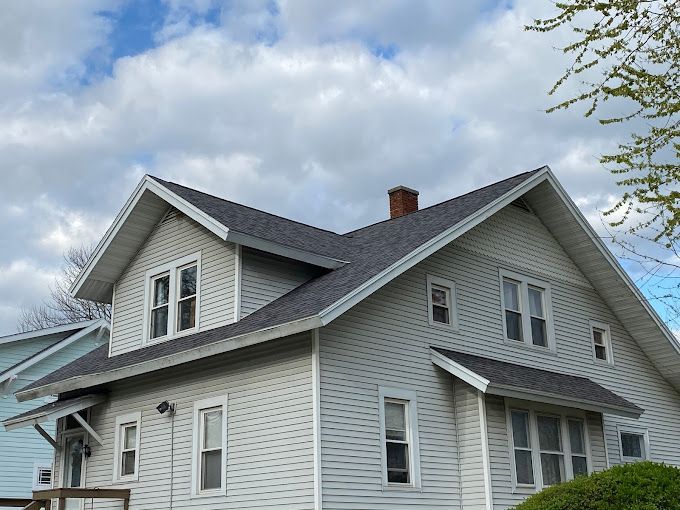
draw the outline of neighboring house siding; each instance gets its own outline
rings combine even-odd
[[[457,496],[451,380],[430,362],[429,346],[434,345],[529,366],[585,376],[646,409],[640,421],[604,416],[609,461],[614,465],[619,459],[616,423],[629,423],[649,429],[652,459],[680,466],[680,394],[666,382],[576,267],[566,259],[563,250],[536,217],[513,206],[507,208],[397,278],[321,330],[320,352],[324,504],[325,508],[343,508],[369,500],[392,509],[427,500],[429,507],[443,506],[452,507]],[[377,418],[377,387],[383,384],[418,391],[423,491],[416,494],[406,493],[397,498],[380,490],[379,437]],[[503,339],[503,318],[501,310],[499,266],[550,282],[557,354],[506,343]],[[425,278],[429,273],[456,282],[459,331],[429,326]],[[610,324],[615,364],[611,366],[594,363],[591,344],[590,319]],[[510,456],[506,450],[497,452],[492,464]]]
[[[241,318],[246,316],[311,279],[319,274],[319,270],[313,266],[281,257],[243,247],[241,254]]]
[[[0,497],[29,498],[33,487],[33,472],[35,463],[51,464],[53,460],[54,450],[32,427],[21,428],[7,432],[0,425]],[[18,374],[18,379],[11,384],[0,397],[0,422],[45,404],[46,399],[41,398],[20,403],[16,401],[13,392],[50,373],[90,351],[108,340],[108,333],[98,339],[95,331],[42,360]],[[55,336],[48,338],[27,339],[0,346],[0,358],[4,363],[6,359],[14,359],[13,364],[55,343]],[[41,426],[54,437],[55,423],[47,422]],[[59,334],[58,339],[65,338],[66,334]]]
[[[454,380],[454,392],[457,433],[459,449],[461,489],[461,507],[467,509],[486,509],[485,479],[482,444],[482,430],[480,421],[479,394],[478,390],[459,380]]]
[[[142,344],[143,329],[145,283],[146,271],[200,251],[201,255],[200,298],[200,329],[207,329],[231,323],[234,319],[235,275],[235,245],[222,240],[186,216],[172,209],[150,236],[143,247],[119,279],[115,287],[111,351],[112,355],[118,354],[139,348]]]
[[[113,465],[113,448],[116,416],[141,411],[139,481],[119,484],[132,489],[131,509],[169,509],[171,494],[173,508],[272,509],[311,510],[313,506],[313,470],[314,460],[312,431],[313,409],[310,334],[298,336],[194,362],[189,369],[180,366],[115,384],[111,387],[108,401],[92,409],[91,423],[105,441],[103,447],[91,442],[92,454],[86,465],[86,486],[91,487],[112,487]],[[194,401],[228,395],[227,416],[227,496],[191,498],[191,476],[193,409]],[[173,430],[173,419],[156,411],[157,404],[166,399],[177,404]],[[95,501],[92,508],[121,508],[120,503]],[[172,477],[170,470],[172,456]]]
[[[65,337],[67,335],[62,333],[58,335],[51,335],[39,338],[23,340],[0,345],[0,372],[3,372],[37,353],[53,345]]]

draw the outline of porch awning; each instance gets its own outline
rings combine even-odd
[[[53,402],[7,419],[2,422],[5,430],[9,431],[23,427],[40,425],[42,423],[55,420],[62,417],[77,413],[82,410],[91,407],[104,401],[106,397],[100,394],[89,394],[82,396]]]
[[[432,362],[484,393],[587,410],[639,419],[644,410],[631,402],[587,378],[548,371],[439,348],[432,346],[430,350]]]

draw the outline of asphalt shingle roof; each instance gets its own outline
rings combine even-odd
[[[39,387],[73,377],[101,373],[145,362],[278,325],[314,316],[339,300],[420,246],[478,211],[531,177],[541,169],[526,172],[408,215],[380,222],[342,235],[295,222],[158,179],[158,182],[227,226],[236,230],[350,262],[346,265],[318,276],[235,323],[110,357],[106,345],[33,383],[22,390]]]
[[[550,394],[570,400],[586,400],[604,405],[627,409],[634,413],[643,413],[642,409],[620,396],[589,379],[585,377],[563,374],[473,355],[445,349],[433,347],[437,352],[488,380],[490,386],[500,386],[525,391],[533,394],[537,393]]]

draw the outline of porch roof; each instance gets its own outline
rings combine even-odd
[[[485,393],[531,401],[547,403],[629,417],[638,418],[645,410],[588,378],[539,369],[431,346],[431,358],[434,363],[452,374]]]
[[[89,394],[87,395],[56,401],[4,420],[2,423],[7,431],[29,426],[33,426],[67,416],[100,403],[106,399],[105,395],[99,394]]]

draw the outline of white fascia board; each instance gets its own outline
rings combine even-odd
[[[639,289],[611,252],[604,244],[590,224],[572,200],[551,171],[548,171],[548,180],[565,204],[579,224],[606,260],[624,282],[666,337],[677,353],[680,353],[680,344],[668,327],[659,316],[657,312],[649,304]]]
[[[434,349],[430,348],[431,361],[436,365],[442,368],[456,377],[464,381],[483,393],[486,393],[489,385],[490,381],[460,364],[443,355]]]
[[[94,319],[85,321],[58,326],[43,329],[8,335],[0,338],[0,344],[10,343],[17,341],[33,339],[60,333],[64,333],[75,330],[85,328],[99,321],[101,319]]]
[[[455,239],[484,221],[517,198],[547,179],[551,169],[545,166],[533,176],[482,208],[474,214],[467,217],[417,248],[325,309],[319,314],[324,325],[326,325],[393,279],[442,248]]]
[[[512,387],[491,384],[487,389],[487,394],[489,394],[533,402],[537,402],[559,406],[615,415],[630,418],[638,419],[643,414],[644,410],[637,412],[627,407],[611,405],[591,401],[587,399],[573,399],[550,393],[537,391],[527,391]]]
[[[228,234],[226,240],[234,243],[263,251],[269,253],[304,262],[320,267],[331,269],[337,269],[347,264],[349,262],[338,259],[287,246],[247,234],[231,230]]]
[[[95,330],[103,328],[108,328],[108,323],[103,319],[97,319],[93,324],[65,338],[39,353],[28,358],[22,363],[1,374],[0,375],[0,384],[27,369],[46,358],[77,341]]]
[[[312,316],[307,318],[241,335],[188,350],[106,372],[85,375],[72,378],[23,391],[19,391],[15,395],[17,401],[21,402],[45,396],[83,388],[91,387],[131,377],[208,357],[295,334],[312,330],[321,326],[318,316]]]
[[[47,410],[28,415],[22,418],[16,419],[11,418],[2,422],[6,431],[9,431],[20,428],[37,425],[44,422],[57,420],[59,418],[73,414],[98,404],[106,400],[106,395],[88,395],[74,399],[73,403],[56,409],[51,411]]]

